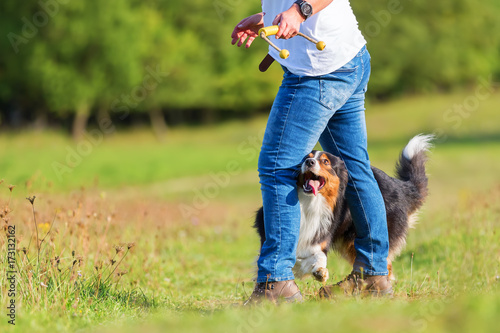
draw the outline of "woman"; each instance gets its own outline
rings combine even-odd
[[[347,278],[336,285],[322,288],[321,295],[328,296],[338,286],[345,290],[365,292],[374,295],[392,294],[392,287],[388,279],[387,258],[389,246],[385,207],[381,193],[371,170],[367,149],[367,137],[364,110],[364,103],[370,72],[370,57],[348,0],[313,0],[307,1],[281,0],[262,0],[262,12],[245,18],[235,28],[232,34],[232,43],[249,48],[262,26],[279,25],[276,43],[279,48],[287,48],[290,52],[289,58],[281,59],[276,50],[270,47],[270,55],[282,65],[284,72],[283,80],[270,112],[258,165],[263,201],[266,240],[262,247],[258,263],[257,283],[249,301],[256,302],[266,298],[274,301],[283,298],[287,301],[300,301],[302,297],[294,279],[292,269],[296,260],[296,250],[300,227],[300,212],[294,172],[319,140],[322,149],[342,158],[350,175],[346,195],[356,229],[357,237],[355,241],[356,258],[352,272]],[[327,46],[324,51],[318,51],[313,44],[302,38],[292,38],[300,31],[316,39],[325,41]]]

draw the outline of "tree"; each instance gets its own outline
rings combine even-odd
[[[74,115],[72,132],[75,139],[81,138],[88,118],[93,108],[108,103],[115,96],[139,82],[142,75],[140,64],[140,53],[134,45],[141,38],[137,28],[141,26],[140,17],[136,16],[132,7],[125,1],[114,3],[92,0],[82,2],[68,2],[60,5],[49,14],[38,1],[29,1],[31,6],[23,6],[21,14],[26,18],[33,17],[32,25],[37,26],[36,17],[44,14],[47,18],[46,23],[38,27],[36,35],[19,51],[21,57],[12,62],[23,64],[25,71],[24,85],[30,91],[39,92],[44,98],[44,104],[53,112],[61,116]]]

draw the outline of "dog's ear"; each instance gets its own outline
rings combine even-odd
[[[348,175],[346,166],[344,162],[344,161],[339,158],[337,158],[337,162],[335,166],[336,171],[338,176],[345,180],[347,182]]]
[[[341,164],[343,165],[343,161],[338,157],[332,154],[327,152],[323,152],[328,158],[330,161],[331,166],[333,169],[337,169],[340,163]],[[345,169],[345,166],[344,167]]]
[[[336,162],[334,166],[336,170],[338,173],[342,173],[347,171],[347,169],[345,165],[344,161],[339,158],[336,158]]]
[[[325,152],[330,161],[332,170],[340,177],[343,179],[346,178],[347,180],[347,169],[344,162],[338,157],[330,153]]]

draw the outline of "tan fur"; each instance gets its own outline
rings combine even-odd
[[[336,176],[331,174],[329,171],[331,168],[331,163],[327,156],[324,153],[320,158],[320,168],[321,172],[318,175],[325,178],[325,185],[320,191],[324,198],[326,198],[328,204],[331,208],[333,212],[333,210],[337,201],[338,190],[340,185],[340,179]],[[326,165],[321,162],[323,160],[328,160],[328,165]]]

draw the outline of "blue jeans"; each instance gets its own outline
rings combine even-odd
[[[346,198],[351,211],[357,235],[354,243],[357,254],[353,270],[372,275],[388,275],[387,260],[389,246],[385,206],[380,190],[371,170],[367,149],[367,137],[364,110],[365,94],[370,73],[370,55],[364,46],[359,53],[347,64],[333,73],[317,77],[307,77],[294,75],[285,68],[283,80],[270,113],[259,158],[258,167],[262,192],[266,241],[262,247],[258,263],[258,271],[257,282],[293,280],[292,268],[295,264],[300,225],[300,211],[296,181],[297,171],[304,158],[319,141],[323,149],[339,157],[344,161],[349,173],[349,180],[346,192]]]

